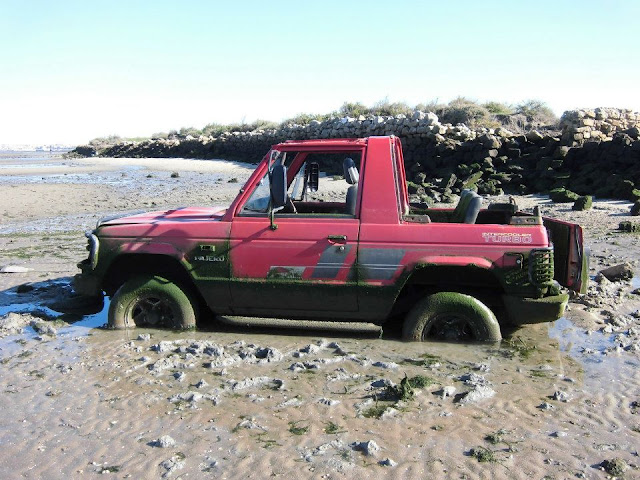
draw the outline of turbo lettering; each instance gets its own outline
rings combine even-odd
[[[532,234],[512,233],[504,233],[500,232],[496,233],[490,232],[481,233],[486,243],[500,243],[523,244],[529,244],[533,243]]]

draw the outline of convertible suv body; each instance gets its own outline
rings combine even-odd
[[[273,146],[229,207],[185,208],[104,219],[88,234],[90,257],[79,264],[81,271],[74,283],[77,293],[112,296],[108,324],[116,329],[146,324],[188,329],[205,313],[282,318],[382,323],[403,322],[403,338],[417,340],[425,338],[500,340],[500,322],[523,324],[555,320],[563,314],[568,297],[559,286],[581,292],[586,288],[587,270],[580,226],[541,217],[537,209],[530,213],[520,212],[514,203],[491,204],[483,208],[483,199],[474,192],[464,191],[455,209],[435,209],[409,202],[400,140],[395,137],[372,137],[360,139],[289,141]],[[320,170],[334,171],[343,167],[344,177],[321,175]]]

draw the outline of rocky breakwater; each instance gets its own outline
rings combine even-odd
[[[565,111],[557,129],[531,130],[525,133],[517,133],[504,128],[470,128],[463,124],[455,125],[441,123],[435,113],[416,111],[410,115],[345,117],[311,121],[307,124],[283,124],[279,128],[241,132],[225,132],[215,137],[209,136],[157,139],[140,142],[124,142],[112,145],[78,147],[74,152],[84,156],[222,158],[258,161],[273,144],[286,140],[365,137],[375,135],[396,135],[402,140],[410,194],[421,201],[444,200],[466,188],[478,189],[480,194],[570,192],[555,197],[569,202],[581,194],[640,201],[640,115],[627,110],[604,109]]]

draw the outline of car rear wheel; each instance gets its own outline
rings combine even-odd
[[[134,328],[138,326],[162,327],[173,329],[190,329],[196,326],[197,306],[187,291],[176,284],[162,277],[146,275],[132,278],[123,284],[112,297],[108,315],[108,327],[116,329]]]
[[[440,292],[427,296],[419,301],[408,314],[403,324],[403,339],[409,341],[437,340],[442,341],[473,341],[496,342],[502,339],[499,323],[491,310],[484,304],[474,297],[456,292]]]

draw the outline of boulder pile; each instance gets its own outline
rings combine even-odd
[[[435,113],[414,111],[412,115],[343,117],[312,121],[307,124],[283,124],[279,128],[244,132],[225,132],[216,137],[208,136],[148,140],[141,142],[124,142],[100,147],[80,146],[74,152],[81,156],[219,158],[237,159],[252,162],[259,161],[272,145],[287,140],[365,137],[375,135],[397,135],[402,141],[410,193],[422,201],[443,200],[465,188],[477,189],[480,194],[524,193],[541,193],[561,189],[574,200],[581,195],[624,199],[632,201],[640,200],[640,114],[625,110],[599,108],[594,110],[584,109],[565,112],[560,122],[560,130],[532,130],[522,134],[512,132],[503,127],[472,129],[463,124],[456,125],[441,123]],[[320,166],[329,173],[341,173],[327,165]]]

